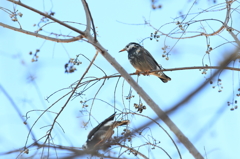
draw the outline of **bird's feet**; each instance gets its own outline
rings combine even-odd
[[[146,71],[143,73],[142,73],[145,77],[145,75],[149,76],[150,72],[151,71]]]
[[[140,76],[140,71],[138,70],[137,69],[135,73],[139,76]]]

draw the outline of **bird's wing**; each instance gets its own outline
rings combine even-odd
[[[87,143],[85,147],[90,148],[90,149],[95,147],[99,145],[100,144],[104,143],[109,137],[110,135],[107,131],[103,130],[98,130],[100,131],[97,131]]]
[[[150,63],[152,67],[156,66],[156,65],[160,68],[158,69],[162,69],[162,66],[160,66],[149,52],[144,48],[143,49],[144,54],[143,55],[146,61],[147,59],[148,63]],[[154,67],[153,69],[155,69]]]
[[[90,133],[89,133],[87,138],[89,139],[93,138],[92,137],[103,125],[112,120],[114,120],[114,119],[116,112],[115,113],[111,115],[111,116],[106,119],[101,123],[90,131]]]

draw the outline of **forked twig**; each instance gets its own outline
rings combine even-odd
[[[72,97],[76,91],[78,87],[81,83],[84,77],[87,73],[91,67],[96,58],[98,54],[98,53],[97,51],[91,62],[81,77],[77,84],[74,88],[67,100],[61,109],[56,117],[55,117],[52,125],[48,132],[49,135],[50,133],[50,136],[53,129],[56,122],[56,121],[60,115],[61,113],[65,108]],[[49,136],[46,137],[48,138],[46,138],[44,143],[46,143],[46,142],[49,138]]]
[[[97,42],[95,26],[93,20],[90,10],[86,1],[84,0],[82,0],[82,2],[85,12],[87,24],[86,30],[84,31],[86,35],[90,35],[90,33],[91,25],[92,25],[94,36],[94,42]]]
[[[47,40],[56,42],[61,43],[68,43],[80,40],[84,37],[82,35],[68,39],[62,39],[54,38],[47,36],[32,32],[22,29],[21,29],[14,27],[11,26],[0,22],[0,26],[2,26],[9,29],[19,32],[30,35],[40,38],[45,39]]]
[[[13,3],[21,6],[34,12],[39,14],[52,20],[58,23],[59,24],[64,26],[84,36],[85,36],[85,33],[82,31],[63,22],[47,14],[40,11],[25,4],[20,1],[10,0],[6,0],[11,2]]]

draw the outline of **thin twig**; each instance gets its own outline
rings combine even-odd
[[[142,153],[138,151],[131,147],[126,146],[119,143],[115,145],[118,145],[127,149],[128,150],[126,150],[121,154],[117,157],[120,157],[124,152],[129,151],[133,153],[134,151],[134,154],[142,156],[144,159],[150,159],[147,157]],[[147,145],[146,143],[145,146]]]
[[[181,131],[175,124],[160,107],[159,105],[155,103],[152,99],[136,82],[111,55],[108,52],[105,48],[100,45],[100,43],[95,43],[95,45],[94,45],[109,62],[125,79],[132,87],[142,98],[151,108],[158,116],[172,131],[184,145],[194,157],[199,159],[203,159],[203,157],[198,151],[195,147]],[[94,41],[92,37],[87,37],[91,43],[94,43]]]
[[[60,43],[68,43],[80,40],[84,37],[82,35],[68,39],[60,39],[54,38],[47,36],[36,33],[21,29],[14,27],[11,26],[0,22],[0,26],[13,30],[19,32],[33,36],[44,39],[51,41],[52,41]]]
[[[49,134],[46,139],[45,138],[45,142],[43,143],[47,143],[46,142],[49,138],[49,136],[50,134],[51,136],[51,133],[53,129],[56,122],[56,121],[65,108],[72,97],[76,91],[78,87],[81,83],[81,81],[82,81],[84,77],[87,73],[91,67],[96,58],[98,54],[99,53],[96,53],[91,62],[87,68],[84,73],[81,77],[77,84],[70,95],[65,103],[61,109],[58,114],[54,119],[53,123],[49,131],[48,130],[48,134]]]
[[[21,6],[34,12],[39,14],[52,20],[60,24],[61,25],[62,25],[84,36],[85,36],[85,33],[82,31],[63,22],[47,14],[40,11],[25,4],[20,1],[10,0],[6,0],[11,2],[13,3]]]
[[[172,108],[166,111],[167,114],[171,114],[171,113],[176,111],[177,109],[181,107],[182,108],[184,103],[185,103],[191,99],[195,95],[200,91],[198,90],[202,90],[209,82],[211,80],[222,70],[220,69],[216,71],[208,80],[203,83],[197,88],[193,91],[185,96],[185,97],[180,100],[182,101],[177,101],[176,104],[175,104],[171,107]],[[237,50],[227,58],[226,59],[221,65],[222,68],[226,68],[224,67],[227,66],[235,57],[233,56],[236,56],[239,51],[240,50]],[[146,127],[147,127],[152,124],[152,121],[151,121],[147,123],[139,127],[140,128],[135,129],[135,133],[136,132]],[[156,117],[156,118],[152,120],[157,121],[159,120],[159,117]],[[178,139],[182,142],[182,138]],[[132,133],[134,133],[133,131]]]

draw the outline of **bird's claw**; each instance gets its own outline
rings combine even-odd
[[[138,70],[137,69],[135,73],[139,76],[140,76],[140,71]]]
[[[149,76],[150,72],[151,71],[146,71],[143,73],[142,73],[145,77],[145,75]]]

